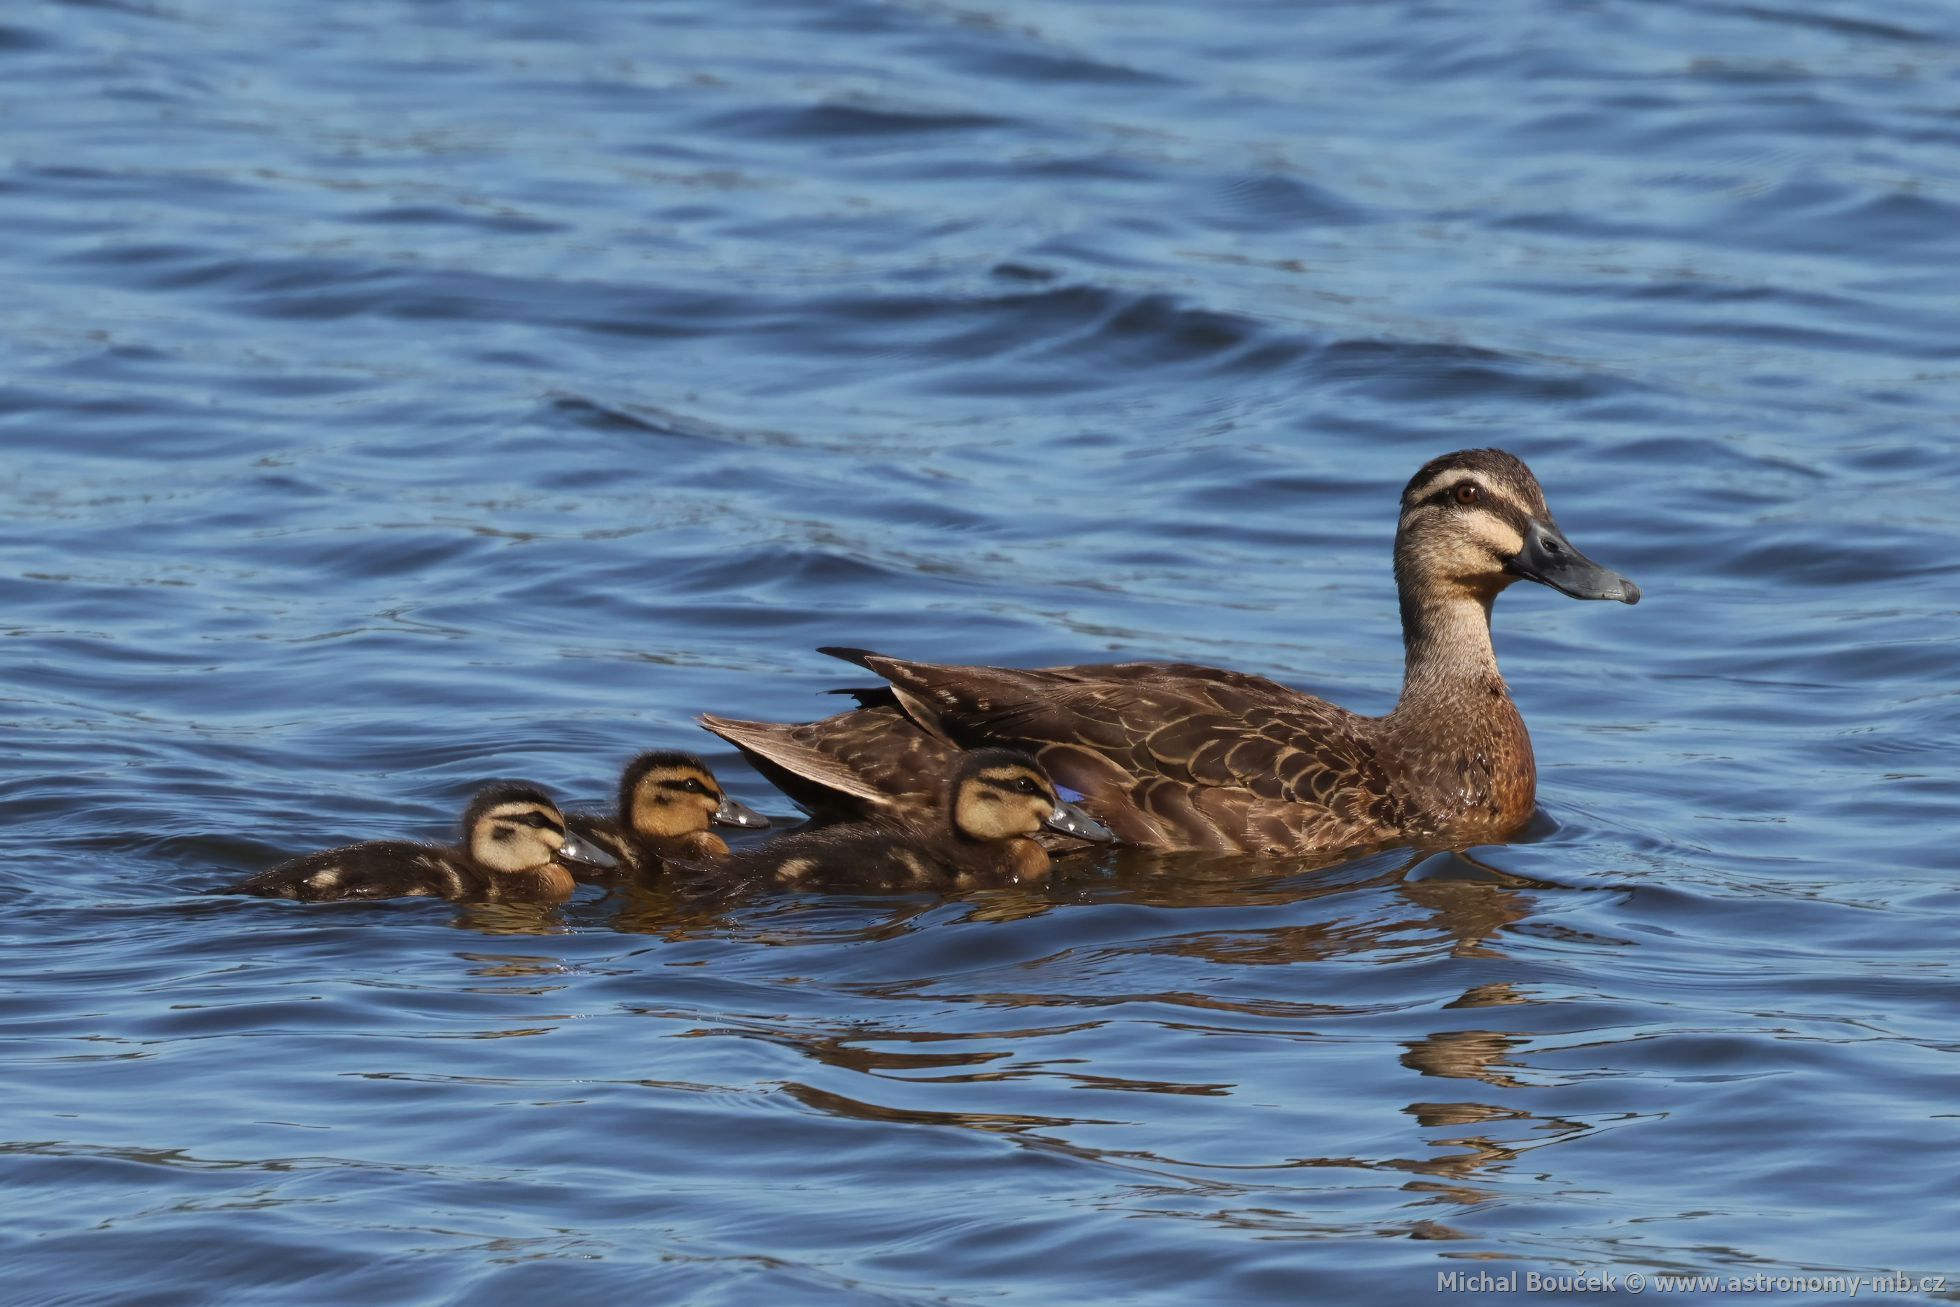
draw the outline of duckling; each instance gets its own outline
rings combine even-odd
[[[567,832],[563,815],[545,792],[527,783],[504,782],[480,788],[463,815],[461,846],[447,848],[405,841],[370,841],[317,852],[287,862],[214,892],[313,901],[428,896],[457,900],[565,901],[575,887],[568,863],[605,868],[616,864],[612,855]]]
[[[613,854],[622,869],[643,873],[657,870],[668,860],[711,862],[728,856],[730,846],[708,827],[713,824],[749,829],[767,829],[769,820],[728,796],[700,758],[677,750],[642,753],[627,765],[620,780],[617,817],[609,819],[573,814],[568,819],[572,834]]]
[[[780,724],[703,715],[703,725],[737,746],[760,772],[818,817],[901,819],[931,810],[931,780],[962,747],[1003,746],[1030,751],[1060,781],[1085,793],[1084,807],[1128,844],[1219,853],[1317,854],[1384,844],[1462,844],[1509,838],[1535,811],[1535,760],[1526,728],[1498,668],[1490,632],[1493,602],[1511,584],[1526,579],[1575,598],[1638,603],[1638,586],[1580,554],[1556,525],[1538,481],[1522,460],[1500,449],[1474,449],[1439,456],[1419,469],[1402,491],[1393,553],[1405,648],[1403,687],[1393,712],[1370,718],[1259,675],[1189,664],[1135,662],[1026,669],[931,664],[842,647],[822,650],[878,673],[888,685],[854,692],[859,708],[811,723]]]
[[[1062,800],[1042,767],[1030,755],[991,747],[960,754],[936,824],[861,822],[806,829],[732,856],[722,865],[727,872],[767,879],[781,886],[821,886],[850,889],[956,888],[1042,880],[1050,870],[1050,855],[1033,836],[1045,827],[1086,841],[1107,842],[1113,835],[1073,803]]]

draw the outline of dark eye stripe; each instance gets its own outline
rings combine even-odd
[[[1438,506],[1457,507],[1490,513],[1512,526],[1522,534],[1530,529],[1530,514],[1492,489],[1479,485],[1481,493],[1476,502],[1469,505],[1458,505],[1454,497],[1458,488],[1468,482],[1459,481],[1430,495],[1422,502]]]
[[[1487,509],[1518,531],[1521,536],[1528,533],[1531,523],[1530,513],[1512,503],[1498,499],[1494,496],[1487,496],[1480,506]]]
[[[696,777],[677,780],[663,779],[653,782],[657,788],[683,793],[695,793],[708,795],[719,802],[722,798],[721,793],[712,787],[705,784]]]
[[[543,830],[549,830],[560,834],[564,834],[564,826],[542,812],[531,812],[511,819],[515,822]]]
[[[1035,795],[1053,802],[1053,795],[1041,787],[1030,777],[1017,777],[1011,780],[982,776],[978,782],[985,787],[1005,795]],[[1032,789],[1022,789],[1024,783],[1033,785]]]

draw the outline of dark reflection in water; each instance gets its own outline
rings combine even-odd
[[[33,1302],[1410,1302],[1450,1268],[1951,1275],[1959,704],[1954,672],[1960,227],[1952,125],[1960,20],[1937,4],[1594,5],[786,4],[231,4],[47,4],[0,12],[0,554],[0,824],[3,1266]],[[1154,657],[1246,667],[1376,713],[1393,703],[1401,654],[1388,556],[1396,489],[1427,457],[1485,443],[1525,455],[1575,540],[1646,589],[1637,611],[1512,591],[1496,611],[1498,650],[1537,744],[1543,812],[1524,840],[1495,849],[1370,852],[1329,865],[1105,854],[1036,887],[939,896],[760,895],[672,883],[583,893],[561,907],[238,903],[199,892],[297,852],[363,836],[446,837],[476,781],[522,774],[576,804],[603,804],[625,759],[654,745],[700,748],[743,801],[782,804],[691,721],[702,708],[786,721],[834,710],[844,676],[818,644],[1020,664]]]

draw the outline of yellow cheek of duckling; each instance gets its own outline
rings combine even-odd
[[[1023,818],[1022,833],[1031,834],[1042,829],[1058,806],[1057,801],[1051,796],[1029,796],[1023,806]]]
[[[480,865],[498,870],[526,870],[551,861],[562,847],[563,836],[533,827],[498,824],[479,834],[472,844],[471,854]]]
[[[714,814],[721,802],[710,795],[689,793],[664,793],[657,790],[644,790],[636,794],[632,815],[632,823],[635,830],[644,834],[659,836],[676,836],[707,830]]]
[[[959,823],[968,834],[984,839],[1001,839],[1038,831],[1055,806],[1052,800],[1044,801],[1038,796],[1004,796],[982,789],[974,789],[964,794],[959,814]]]

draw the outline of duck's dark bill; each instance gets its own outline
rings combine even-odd
[[[568,835],[559,850],[559,857],[564,860],[581,863],[604,869],[615,868],[618,864],[615,857],[589,842],[574,836]]]
[[[751,829],[763,829],[770,826],[770,820],[730,797],[726,797],[711,818],[715,824]]]
[[[1065,802],[1058,805],[1045,823],[1048,828],[1077,838],[1099,843],[1113,842],[1115,838],[1113,832],[1074,804]]]
[[[1641,591],[1633,582],[1593,562],[1575,549],[1555,527],[1534,521],[1527,532],[1524,548],[1506,565],[1513,574],[1538,582],[1574,598],[1594,600],[1615,600],[1630,604],[1639,602]]]

